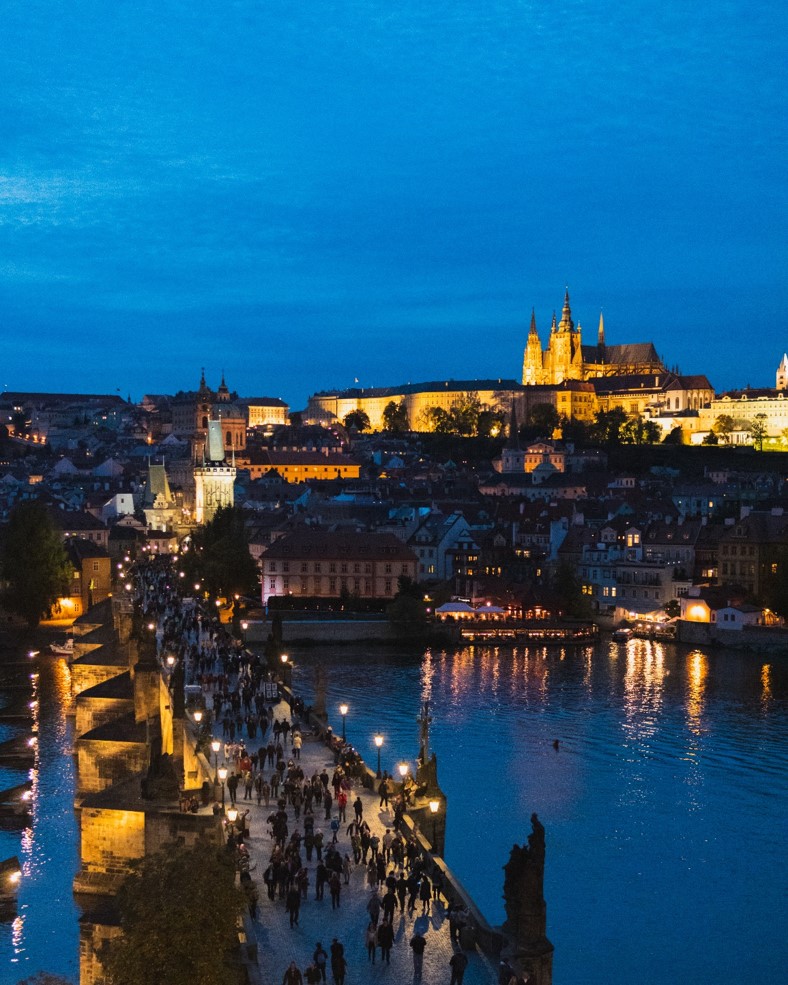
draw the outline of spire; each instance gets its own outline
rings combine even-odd
[[[515,402],[512,401],[509,429],[509,433],[506,447],[512,449],[519,450],[519,435],[517,422],[516,407]]]
[[[605,345],[604,328],[603,312],[600,309],[600,314],[598,332],[598,346],[603,349]]]
[[[206,382],[205,375],[204,366],[201,370],[201,375],[199,387],[199,391],[200,395],[204,395],[210,392]]]
[[[230,398],[229,390],[226,384],[225,379],[224,370],[222,370],[221,382],[217,392],[217,397],[219,401],[228,402]]]
[[[562,310],[562,316],[558,331],[572,331],[574,328],[574,324],[572,320],[568,289],[567,287],[565,294],[564,302]]]
[[[535,311],[532,307],[532,312],[531,319],[530,323],[529,336],[538,336],[535,317]]]
[[[551,330],[551,334],[555,332],[556,330],[557,325],[556,318],[556,314],[554,310],[552,315]]]

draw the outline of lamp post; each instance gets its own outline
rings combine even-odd
[[[432,818],[432,848],[434,853],[438,854],[436,816],[440,806],[440,802],[437,800],[429,800],[429,808]]]
[[[220,740],[214,738],[211,742],[211,748],[214,754],[215,764],[214,786],[218,782],[218,753],[221,747],[221,743]]]
[[[228,830],[229,828],[228,837],[229,839],[229,832],[235,833],[235,823],[238,817],[238,811],[236,807],[231,807],[227,810]]]
[[[224,815],[225,803],[225,782],[227,778],[228,772],[226,765],[218,768],[217,772],[220,783],[221,781],[222,791],[222,812]]]
[[[377,749],[377,778],[381,779],[381,748],[383,744],[383,736],[379,733],[374,736],[374,742]]]
[[[344,744],[346,740],[346,716],[350,707],[345,703],[344,703],[339,706],[340,713],[342,717],[342,740]]]
[[[403,802],[407,805],[408,799],[406,785],[406,780],[409,770],[409,765],[405,762],[398,763],[398,770],[401,778]]]
[[[193,714],[194,719],[195,723],[199,726],[201,724],[203,716],[203,711],[200,709],[196,709]]]

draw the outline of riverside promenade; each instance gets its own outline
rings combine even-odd
[[[246,842],[254,868],[252,875],[259,892],[258,914],[254,926],[257,939],[260,974],[263,985],[279,985],[291,961],[295,962],[303,974],[319,941],[328,953],[334,937],[344,945],[344,955],[347,962],[346,985],[383,982],[398,985],[414,982],[426,985],[447,985],[451,980],[450,957],[460,946],[451,942],[445,896],[431,903],[430,912],[422,917],[422,902],[417,900],[413,914],[395,912],[393,926],[395,939],[389,966],[381,962],[378,948],[374,967],[369,961],[364,937],[369,921],[366,906],[374,890],[367,886],[366,870],[362,863],[351,871],[349,885],[342,884],[339,909],[333,909],[327,885],[322,901],[315,900],[316,852],[308,863],[302,847],[302,856],[309,873],[308,899],[301,905],[298,926],[291,928],[284,901],[268,899],[263,877],[274,846],[267,819],[277,809],[273,798],[268,809],[254,798],[244,801],[240,786],[236,803],[239,811],[249,810],[247,821],[250,832]],[[359,794],[364,805],[363,818],[381,839],[387,827],[392,828],[393,812],[379,806],[379,795],[355,783],[349,797],[347,821],[339,826],[337,849],[353,858],[346,825],[354,818],[352,803]],[[336,764],[331,750],[306,727],[302,727],[303,745],[300,764],[307,778],[326,770],[331,776]],[[497,985],[497,966],[477,949],[464,951],[469,960],[463,985]],[[418,930],[426,940],[421,978],[414,975],[413,954],[408,942]],[[315,830],[324,832],[324,848],[331,843],[332,833],[322,806],[315,808]],[[281,701],[274,710],[275,719],[290,718],[289,704]],[[293,808],[288,806],[288,826],[303,832],[302,822],[295,821]],[[330,962],[326,970],[328,983],[332,981]],[[335,803],[331,817],[338,817]],[[289,749],[285,758],[293,758]]]

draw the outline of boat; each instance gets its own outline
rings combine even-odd
[[[52,643],[49,648],[52,653],[59,656],[64,656],[68,657],[73,656],[74,650],[74,641],[73,637],[68,637],[61,643]]]
[[[612,636],[612,640],[618,642],[626,642],[633,637],[633,630],[624,626],[613,631]]]

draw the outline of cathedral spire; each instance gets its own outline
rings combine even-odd
[[[519,435],[517,422],[516,407],[514,400],[512,402],[509,429],[509,433],[506,448],[519,450]]]
[[[536,324],[535,313],[535,309],[532,308],[532,312],[530,324],[529,335],[532,336],[538,336]]]
[[[562,316],[559,328],[559,331],[571,331],[575,328],[572,320],[568,287],[566,287],[565,296],[562,311]]]
[[[554,310],[552,315],[551,330],[551,334],[555,332],[557,327],[556,314]]]
[[[598,332],[598,346],[603,349],[605,345],[604,328],[604,323],[603,314],[601,310],[600,313]]]

